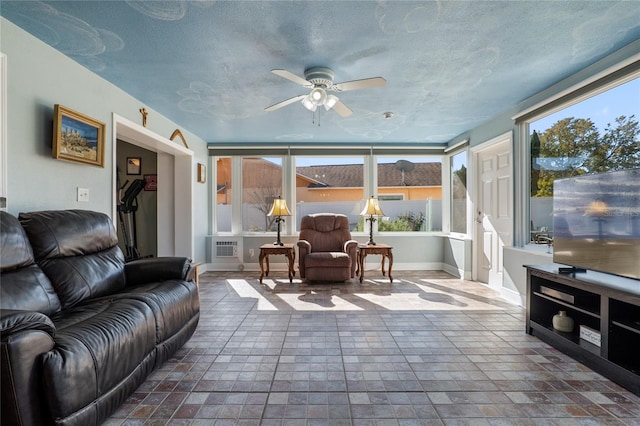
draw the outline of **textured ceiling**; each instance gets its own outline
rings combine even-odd
[[[640,38],[640,2],[630,1],[268,1],[62,1],[45,2],[1,0],[0,14],[208,142],[300,142],[305,143],[334,142],[441,144],[499,114],[528,97]],[[313,114],[297,102],[268,113],[263,108],[285,99],[308,93],[307,89],[269,72],[273,69],[285,69],[303,78],[305,67],[324,66],[334,69],[335,83],[379,76],[386,78],[386,87],[337,93],[341,101],[354,111],[347,119],[332,111]],[[382,118],[387,111],[394,113],[391,119]]]

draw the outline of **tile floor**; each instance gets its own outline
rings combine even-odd
[[[640,399],[524,332],[524,309],[508,304],[483,285],[454,278],[442,272],[395,272],[393,285],[378,272],[368,272],[364,283],[308,285],[295,280],[290,285],[284,273],[274,272],[260,285],[257,272],[206,273],[201,276],[201,319],[193,338],[168,362],[155,372],[105,424],[110,425],[531,425],[640,425]]]

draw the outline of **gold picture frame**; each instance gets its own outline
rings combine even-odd
[[[105,135],[105,124],[97,120],[58,104],[54,106],[53,136],[52,153],[53,158],[103,167],[104,167]]]
[[[197,163],[197,182],[200,183],[206,183],[206,165],[205,165],[201,163]]]

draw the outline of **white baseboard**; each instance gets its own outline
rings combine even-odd
[[[521,306],[525,306],[525,300],[523,296],[519,293],[515,291],[504,287],[500,289],[500,293],[501,297],[505,299],[511,303]]]
[[[441,269],[446,272],[456,277],[458,277],[465,280],[471,280],[471,271],[465,271],[448,264],[443,264],[443,265]]]
[[[425,263],[398,263],[394,262],[393,267],[393,271],[436,271],[443,270],[457,277],[463,275],[463,271],[453,269],[448,265],[439,262]],[[259,263],[255,262],[239,263],[223,263],[212,263],[202,264],[199,268],[199,273],[210,271],[220,271],[218,272],[243,270],[246,271],[260,271]],[[270,264],[270,271],[286,272],[288,267],[286,263],[282,262],[272,262]],[[372,262],[365,262],[365,271],[380,269],[379,261],[376,268],[376,263]],[[385,263],[385,268],[388,269],[388,263]],[[469,279],[466,275],[463,279]],[[295,267],[297,271],[297,262]]]

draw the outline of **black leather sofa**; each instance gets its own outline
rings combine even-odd
[[[189,259],[176,257],[142,259],[126,263],[117,243],[117,234],[109,217],[101,213],[79,210],[21,213],[18,218],[6,212],[0,212],[0,335],[1,425],[99,425],[141,384],[150,373],[176,352],[193,334],[199,319],[199,296]]]

